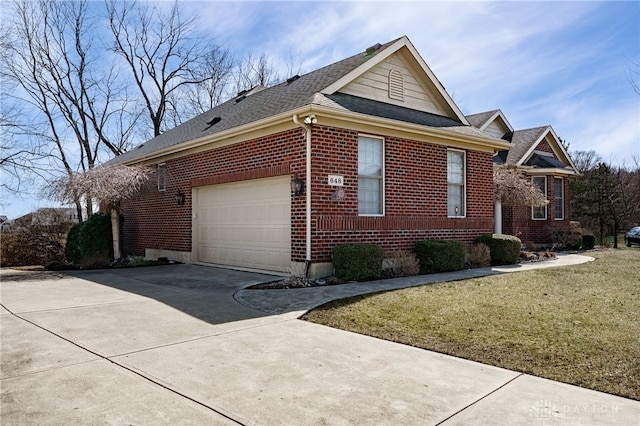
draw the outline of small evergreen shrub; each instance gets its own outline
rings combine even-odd
[[[413,248],[420,264],[421,273],[434,273],[460,270],[464,268],[465,260],[465,244],[459,241],[439,240],[426,240],[422,241],[418,241]]]
[[[333,263],[336,276],[347,281],[361,281],[381,278],[382,273],[383,251],[381,247],[373,244],[346,244],[334,246],[332,251],[333,257]]]
[[[502,234],[486,234],[478,237],[475,241],[477,243],[483,243],[489,246],[491,257],[491,265],[500,265],[513,264],[517,263],[522,247],[522,243],[520,239],[514,236]]]
[[[80,248],[80,233],[84,222],[73,225],[69,232],[67,236],[67,240],[65,250],[65,255],[67,260],[73,263],[79,262],[82,258]]]
[[[93,260],[88,263],[95,263],[95,259],[113,259],[113,246],[111,220],[110,216],[99,213],[92,216],[84,222],[76,225],[69,231],[65,252],[68,260],[74,263],[82,264],[84,259]]]
[[[489,266],[491,263],[491,254],[490,249],[488,245],[484,243],[475,243],[467,248],[467,263],[473,268],[480,268]]]
[[[582,248],[586,250],[594,249],[595,245],[595,236],[591,235],[583,235],[582,238]]]

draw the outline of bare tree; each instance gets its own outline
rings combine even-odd
[[[60,2],[40,1],[16,1],[13,5],[13,21],[9,23],[10,37],[5,40],[1,56],[2,76],[19,89],[4,95],[11,108],[22,108],[25,112],[24,117],[9,128],[13,140],[31,141],[33,155],[35,147],[47,157],[49,164],[41,164],[51,171],[63,169],[69,176],[76,170],[91,170],[98,162],[100,153],[104,151],[118,155],[127,149],[135,123],[135,117],[129,117],[126,112],[127,99],[120,96],[117,73],[107,61],[101,60],[100,50],[96,48],[95,23],[88,13],[88,1]],[[80,219],[83,211],[79,196],[74,199]],[[91,201],[87,199],[86,212],[91,215]],[[11,158],[15,162],[21,151],[17,150]]]
[[[110,212],[112,228],[114,260],[121,258],[120,229],[119,215],[121,208],[121,203],[137,194],[149,179],[152,171],[148,167],[117,165],[105,165],[94,168],[83,173],[77,173],[63,176],[53,181],[51,188],[52,193],[62,202],[69,202],[80,194],[89,199],[99,199],[103,207]]]
[[[581,173],[590,170],[596,166],[597,164],[602,162],[601,156],[591,149],[590,151],[575,151],[571,153],[571,156],[577,169]]]
[[[631,85],[634,91],[640,96],[640,62],[633,62],[630,66],[626,73],[627,79]]]
[[[195,31],[195,16],[183,16],[177,1],[168,9],[163,5],[122,0],[109,0],[107,4],[109,24],[115,42],[113,50],[124,59],[143,101],[143,109],[150,120],[154,137],[162,133],[168,116],[173,120],[173,124],[180,121],[182,114],[178,100],[182,98],[183,92],[188,86],[199,85],[216,80],[216,76],[211,69],[219,66],[221,74],[225,72],[228,52],[210,47]],[[220,60],[220,64],[211,64],[212,60]],[[214,88],[212,96],[217,95]]]
[[[505,205],[516,206],[514,205],[540,207],[546,205],[548,201],[543,193],[522,172],[512,167],[501,166],[494,168],[494,195],[495,199]]]
[[[277,83],[279,79],[276,68],[264,53],[257,57],[253,56],[250,52],[238,64],[236,74],[236,86],[237,92],[248,90],[257,86],[267,87]]]

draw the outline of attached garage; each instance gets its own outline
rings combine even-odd
[[[200,262],[280,272],[286,272],[291,266],[291,200],[289,175],[270,178],[230,183],[196,188],[194,192],[194,247],[196,251],[196,259]]]

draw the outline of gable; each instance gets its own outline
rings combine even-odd
[[[575,166],[553,130],[550,126],[546,126],[542,134],[534,141],[518,163],[518,165],[530,166],[540,168],[568,169],[573,173],[577,173]]]
[[[486,132],[495,137],[499,139],[503,138],[504,135],[510,132],[510,129],[502,122],[498,120],[493,120],[495,121],[490,122],[488,126],[483,130]]]
[[[322,90],[321,94],[328,95],[340,93],[377,101],[451,118],[464,125],[469,124],[466,118],[405,35],[384,49],[380,49],[381,45],[372,46],[366,52],[370,59]]]
[[[410,65],[402,57],[401,53],[396,53],[375,66],[364,74],[354,80],[338,91],[340,93],[351,95],[435,114],[444,116],[448,116],[448,111],[437,101],[438,95],[434,92],[435,88],[429,88],[427,84],[418,77]]]
[[[496,138],[501,139],[505,138],[506,135],[512,133],[514,130],[502,112],[500,109],[467,116],[469,123],[473,126],[491,135]]]

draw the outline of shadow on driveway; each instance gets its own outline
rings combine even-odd
[[[125,296],[118,292],[108,291],[91,286],[78,285],[77,281],[69,278],[79,278],[112,289],[126,292],[155,300],[200,320],[213,324],[220,324],[267,316],[268,314],[237,303],[233,297],[234,293],[248,286],[278,280],[278,276],[196,265],[177,264],[161,266],[83,271],[52,272],[48,271],[23,271],[2,269],[1,278],[3,285],[3,306],[14,312],[31,312],[69,308],[81,309],[85,307],[112,304],[124,301]]]

